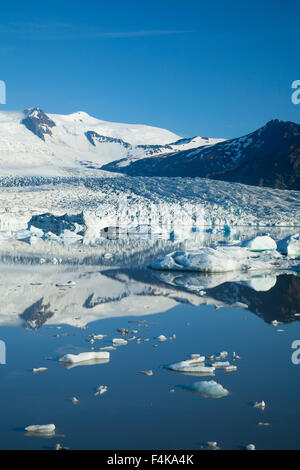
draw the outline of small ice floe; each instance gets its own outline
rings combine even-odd
[[[121,338],[114,338],[112,341],[114,346],[126,345],[128,342],[128,341]]]
[[[216,368],[223,368],[229,366],[230,366],[230,362],[226,361],[217,361],[213,363],[212,362],[212,366]]]
[[[57,443],[54,450],[64,450],[62,451],[67,450],[69,450],[69,448],[61,446],[61,444],[59,443]]]
[[[284,332],[286,330],[282,329],[278,329],[275,331],[280,332]]]
[[[137,337],[136,336],[133,336],[129,338],[128,336],[127,341],[133,341],[137,339]]]
[[[49,369],[46,367],[41,367],[39,368],[33,368],[33,373],[36,373],[43,372]]]
[[[221,352],[220,352],[218,356],[215,357],[215,359],[219,361],[219,360],[226,359],[228,355],[228,352],[227,351],[223,351]]]
[[[270,423],[266,422],[260,422],[259,421],[258,426],[270,426]]]
[[[70,280],[70,281],[59,283],[56,284],[56,287],[73,287],[77,284],[74,281]]]
[[[167,337],[164,335],[159,335],[157,338],[158,341],[161,342],[167,341]]]
[[[276,320],[274,320],[270,323],[272,323],[272,325],[276,327],[276,326],[280,324],[280,322]]]
[[[55,432],[55,425],[53,424],[47,424],[45,425],[32,425],[25,427],[25,431],[31,434],[35,434],[47,436],[53,435]]]
[[[249,444],[246,446],[246,450],[250,450],[251,451],[256,450],[255,447],[255,445],[253,444]]]
[[[260,401],[262,402],[255,402],[253,406],[255,407],[253,408],[258,408],[263,409],[267,406],[266,405],[265,401]]]
[[[205,381],[195,382],[184,387],[185,388],[193,392],[195,392],[205,398],[221,398],[226,396],[229,395],[229,391],[215,381],[211,380],[212,381]]]
[[[251,251],[257,251],[276,250],[277,248],[277,244],[270,236],[266,235],[264,236],[258,236],[254,238],[244,241],[241,244],[242,247],[246,247],[247,248]]]
[[[200,296],[202,296],[206,295],[206,291],[204,290],[200,290],[199,293]]]
[[[107,393],[108,387],[109,386],[101,385],[97,388],[97,389],[95,393],[94,392],[94,396],[98,396],[104,394],[106,391]]]
[[[233,353],[233,360],[239,360],[242,358],[234,352]]]
[[[74,404],[78,404],[79,403],[79,399],[78,401],[77,397],[72,397],[71,401],[73,405]]]
[[[101,351],[111,351],[116,350],[116,347],[112,346],[105,346],[107,347],[102,347],[98,349]]]
[[[225,361],[221,362],[221,361],[217,362],[212,363],[212,366],[219,369],[229,372],[231,371],[235,371],[237,370],[237,366],[229,364],[231,363],[227,361]]]
[[[153,371],[151,370],[144,370],[140,371],[140,373],[148,376],[152,376],[153,375]]]
[[[73,366],[76,365],[88,365],[108,361],[110,357],[110,353],[106,351],[102,351],[100,352],[86,352],[75,355],[73,354],[67,354],[60,358],[59,361],[60,363]]]
[[[213,441],[209,441],[208,443],[207,441],[207,445],[209,449],[214,450],[219,450],[220,448],[218,446],[217,442]]]
[[[205,357],[206,356],[200,356],[197,358],[183,361],[169,365],[168,368],[169,369],[173,371],[184,373],[194,374],[198,375],[199,374],[206,374],[210,375],[214,373],[215,369],[215,367],[208,367],[204,365]]]

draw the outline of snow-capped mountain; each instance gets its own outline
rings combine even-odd
[[[77,174],[82,171],[97,170],[98,177],[105,172],[98,171],[102,166],[117,160],[121,161],[118,165],[123,166],[139,159],[145,157],[182,151],[204,145],[214,144],[220,140],[198,137],[183,139],[177,135],[167,130],[144,125],[114,123],[96,119],[81,111],[69,115],[47,114],[39,108],[33,108],[20,112],[0,111],[0,174],[28,174],[61,175],[71,172]]]
[[[193,177],[197,176],[226,181],[262,186],[266,186],[284,189],[300,189],[300,125],[290,122],[274,120],[254,132],[238,138],[216,143],[215,145],[201,146],[197,148],[183,150],[176,153],[166,153],[155,158],[140,159],[126,166],[122,166],[122,160],[103,166],[105,170],[121,172],[134,176],[168,176]]]

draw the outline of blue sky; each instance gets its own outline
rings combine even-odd
[[[291,82],[300,78],[300,2],[296,0],[209,1],[191,0],[101,1],[57,1],[45,2],[29,0],[25,2],[3,2],[1,6],[0,31],[0,79],[5,80],[7,87],[7,105],[0,105],[0,110],[38,106],[50,113],[70,113],[81,109],[98,118],[119,122],[144,123],[167,128],[183,136],[198,135],[217,137],[231,137],[244,134],[259,127],[272,118],[300,122],[300,105],[296,106],[291,103]]]

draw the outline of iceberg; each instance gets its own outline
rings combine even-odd
[[[210,375],[214,373],[215,369],[215,367],[208,367],[204,365],[205,357],[201,356],[194,359],[191,359],[172,364],[167,367],[169,369],[173,371],[184,373],[193,374],[197,375],[200,374],[206,374]]]
[[[164,257],[159,259],[150,265],[150,268],[158,270],[169,270],[196,271],[206,273],[217,273],[228,272],[238,270],[242,270],[245,266],[247,262],[247,252],[239,247],[224,247],[212,248],[204,247],[195,252],[185,251],[187,252],[174,252],[169,254]]]
[[[290,257],[296,257],[300,256],[300,234],[296,232],[296,234],[291,235],[281,240],[277,243],[278,251]]]
[[[211,380],[212,381],[205,381],[195,382],[189,385],[185,386],[185,388],[193,392],[195,392],[201,395],[202,397],[207,398],[221,398],[226,396],[229,395],[229,391],[215,381]]]
[[[95,363],[98,361],[109,360],[110,356],[110,353],[106,351],[101,351],[99,352],[86,352],[75,355],[71,354],[67,354],[60,358],[59,362],[72,365],[83,363]]]
[[[53,424],[49,424],[45,425],[31,425],[26,427],[25,430],[26,431],[29,433],[39,434],[50,435],[54,433],[55,431],[55,425]]]
[[[265,235],[266,236],[257,236],[251,239],[242,242],[241,246],[247,248],[251,251],[261,251],[272,250],[276,250],[277,246],[276,242],[269,236]]]

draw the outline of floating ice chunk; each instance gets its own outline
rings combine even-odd
[[[168,369],[178,372],[188,373],[193,374],[213,374],[215,369],[214,367],[208,367],[204,366],[205,356],[200,356],[199,358],[187,360],[172,364],[168,366]]]
[[[223,370],[227,372],[235,371],[237,370],[237,366],[233,365],[230,365],[222,367],[222,371]]]
[[[281,322],[278,322],[276,319],[271,322],[273,326],[277,327],[276,326]]]
[[[251,251],[261,251],[272,250],[276,250],[277,246],[276,242],[269,236],[258,236],[251,239],[242,242],[241,246],[247,248]]]
[[[223,368],[229,366],[230,366],[230,362],[226,361],[221,362],[219,361],[212,363],[212,366],[216,368]]]
[[[148,376],[152,376],[153,375],[153,371],[151,370],[142,370],[144,371],[140,371],[140,373]]]
[[[108,336],[104,334],[99,334],[97,335],[92,335],[93,339],[96,340],[102,340],[104,338]]]
[[[26,431],[30,433],[40,434],[49,435],[53,434],[55,431],[55,425],[53,424],[49,424],[45,425],[31,425],[26,427],[25,430]]]
[[[260,422],[259,421],[258,426],[270,426],[270,423],[266,422]]]
[[[113,346],[105,346],[107,347],[102,347],[98,349],[101,351],[110,351],[115,350],[117,349]]]
[[[97,389],[97,390],[94,394],[94,396],[98,396],[104,394],[106,391],[107,393],[108,387],[104,385],[100,385]]]
[[[69,448],[61,446],[60,442],[59,444],[58,442],[55,447],[55,450],[69,450]]]
[[[125,345],[129,342],[128,341],[121,338],[114,338],[112,341],[115,346],[124,345]]]
[[[208,448],[212,450],[219,450],[219,446],[218,448],[217,442],[213,441],[214,442],[210,441],[208,443],[207,441]]]
[[[161,342],[167,341],[167,337],[163,335],[159,335],[157,338],[158,341]]]
[[[72,397],[71,401],[73,405],[74,404],[78,404],[79,402],[79,401],[76,397]]]
[[[234,351],[233,354],[233,360],[240,360],[241,359],[239,355],[237,355]]]
[[[249,444],[246,446],[246,450],[251,450],[251,451],[255,450],[255,445],[253,444]]]
[[[258,408],[263,409],[267,406],[266,405],[264,401],[260,401],[262,402],[255,402],[253,406],[255,407],[253,408]]]
[[[206,247],[200,249],[196,252],[174,252],[164,257],[159,259],[150,265],[151,269],[166,270],[171,270],[194,271],[210,273],[226,272],[238,270],[242,270],[247,261],[247,251],[239,247],[226,247],[210,248]]]
[[[296,232],[296,234],[291,235],[281,240],[277,243],[278,251],[292,258],[300,256],[300,234]]]
[[[106,351],[102,351],[100,352],[86,352],[75,355],[71,354],[67,354],[60,358],[59,362],[73,365],[83,363],[95,363],[98,361],[109,360],[110,356],[110,353]]]
[[[222,359],[226,359],[228,355],[228,352],[227,351],[223,351],[219,353],[219,356],[216,356],[217,361],[218,360]]]
[[[221,398],[227,396],[230,392],[226,389],[220,384],[212,380],[211,381],[207,381],[195,382],[185,387],[186,388],[194,392],[195,392],[199,393],[202,397],[207,398]]]
[[[34,373],[42,372],[47,370],[49,369],[45,367],[42,367],[38,368],[33,368],[33,373]]]

